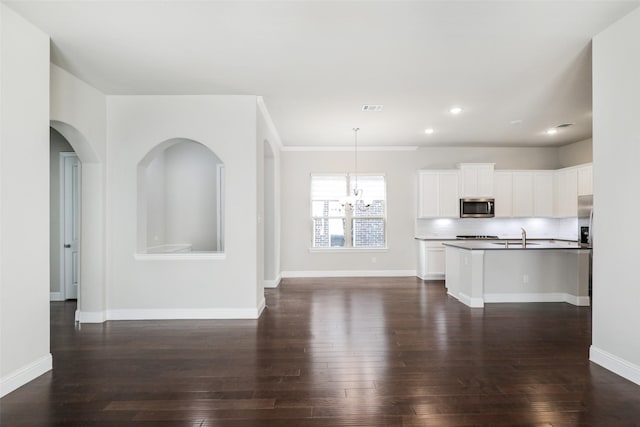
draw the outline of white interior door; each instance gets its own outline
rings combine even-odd
[[[61,281],[64,291],[65,299],[78,299],[79,272],[79,245],[80,205],[79,201],[80,191],[80,164],[77,155],[70,153],[61,153],[61,166],[62,175],[61,196],[61,235],[62,239]]]

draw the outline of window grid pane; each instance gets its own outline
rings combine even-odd
[[[382,248],[386,246],[385,238],[386,210],[386,193],[384,176],[359,175],[357,187],[363,191],[363,199],[356,202],[356,206],[347,210],[343,204],[347,191],[347,181],[351,191],[356,187],[354,175],[315,175],[311,177],[311,213],[313,224],[313,247],[320,248],[343,247],[366,248]]]
[[[352,221],[352,247],[367,247],[372,248],[385,246],[385,222],[383,218],[354,218]]]

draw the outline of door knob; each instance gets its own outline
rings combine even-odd
[[[71,244],[64,244],[64,248],[71,248]]]

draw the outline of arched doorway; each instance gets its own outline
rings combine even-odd
[[[77,298],[76,320],[83,322],[104,322],[105,293],[104,284],[104,254],[105,250],[104,221],[104,173],[102,164],[94,148],[80,131],[72,125],[54,119],[50,123],[50,135],[57,145],[66,147],[60,148],[71,157],[71,152],[77,156],[75,168],[76,179],[75,208],[75,220],[78,225],[76,232],[77,247],[65,248],[65,244],[73,244],[63,238],[58,221],[52,221],[51,228],[58,230],[58,239],[54,242],[59,250],[51,250],[52,264],[58,263],[58,277],[62,276],[63,265],[58,255],[69,249],[73,252],[70,256],[71,274],[77,274],[74,279],[77,283],[77,295],[69,294],[60,282],[58,298]],[[51,212],[52,220],[57,216],[58,220],[62,219],[62,210],[54,206],[55,212]],[[64,167],[61,161],[59,168]],[[73,151],[66,151],[70,147]]]

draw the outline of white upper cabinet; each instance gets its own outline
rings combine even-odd
[[[592,174],[592,164],[579,167],[577,171],[578,175],[578,196],[587,195],[593,195]]]
[[[495,217],[513,217],[513,173],[506,171],[496,171],[494,175],[494,187],[495,209]]]
[[[555,202],[555,217],[572,217],[577,216],[578,177],[577,169],[573,168],[555,171],[555,193],[556,197]]]
[[[532,217],[534,212],[533,205],[533,173],[527,172],[513,171],[513,212],[512,216],[517,217]]]
[[[533,207],[534,209],[533,216],[538,217],[554,217],[554,171],[539,171],[533,173]]]
[[[463,163],[458,165],[460,170],[462,180],[461,185],[461,197],[494,197],[494,163]]]
[[[459,174],[457,170],[430,170],[426,171],[419,171],[418,176],[418,218],[431,218],[446,217],[455,218],[459,217],[459,199],[458,195],[459,187]]]
[[[495,197],[495,217],[554,217],[561,218],[577,216],[577,196],[592,194],[592,164],[587,164],[556,170],[500,170],[493,172],[494,164],[474,164],[468,163],[459,165],[459,170],[419,170],[418,218],[459,218],[459,197]]]
[[[552,217],[554,213],[554,171],[496,171],[494,175],[494,183],[495,211],[496,217]]]

